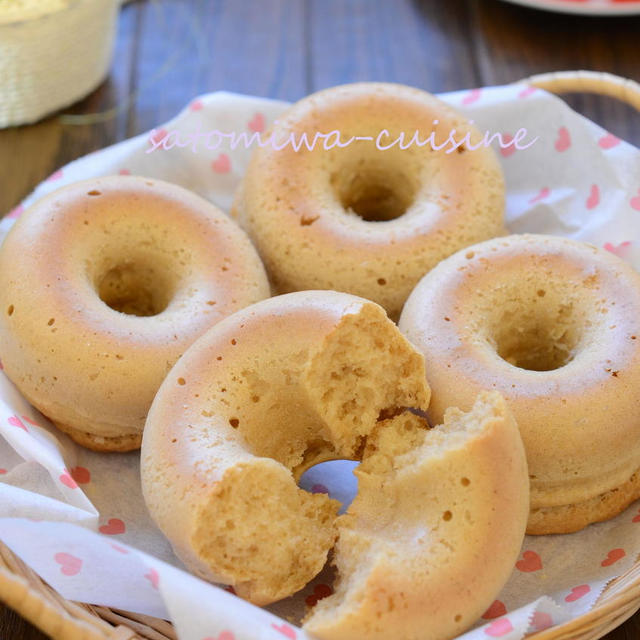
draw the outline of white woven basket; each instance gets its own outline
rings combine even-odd
[[[70,0],[64,8],[48,13],[43,12],[23,18],[19,17],[7,22],[0,22],[0,128],[34,122],[52,112],[69,105],[87,95],[102,82],[109,68],[115,36],[118,0]]]

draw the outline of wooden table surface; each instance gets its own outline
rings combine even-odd
[[[116,48],[111,74],[105,83],[81,102],[63,112],[85,117],[72,119],[55,116],[35,125],[0,131],[0,216],[20,202],[38,183],[62,165],[78,157],[153,127],[175,115],[194,95],[221,89],[293,101],[312,91],[337,84],[361,80],[395,81],[437,92],[511,82],[535,73],[567,69],[590,69],[610,72],[640,81],[640,17],[608,18],[577,17],[538,12],[493,0],[214,0],[141,0],[127,4],[121,12]],[[640,116],[629,108],[610,99],[593,96],[572,96],[570,104],[620,137],[640,145]],[[45,636],[0,604],[0,640],[34,640]],[[640,639],[640,613],[605,638],[609,640]]]

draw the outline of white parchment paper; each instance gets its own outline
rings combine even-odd
[[[296,596],[262,611],[218,587],[187,574],[147,514],[140,490],[138,454],[99,454],[77,447],[28,404],[0,370],[0,539],[66,598],[130,610],[172,620],[182,640],[304,639],[307,635],[295,625],[306,609],[330,592],[331,572],[326,570]],[[523,127],[534,144],[525,150],[496,147],[506,175],[508,227],[514,232],[536,232],[575,237],[605,247],[640,268],[640,151],[575,113],[556,97],[522,84],[447,94],[441,97],[468,115],[484,132],[501,133],[507,142]],[[206,132],[262,133],[286,107],[285,103],[218,92],[193,100],[176,118],[150,134],[145,134],[77,160],[54,173],[0,223],[0,242],[21,211],[43,195],[76,180],[115,173],[144,175],[174,182],[201,194],[227,211],[251,151],[241,144],[232,149],[226,137],[217,148],[207,149]],[[589,611],[610,579],[629,569],[640,553],[640,502],[615,519],[567,536],[527,537],[509,583],[477,625],[463,638],[521,640],[526,634],[558,624]],[[326,491],[347,503],[357,487],[351,472],[352,463],[336,463],[330,472],[318,468],[306,475],[302,485],[310,491]],[[161,140],[164,148],[148,153]]]

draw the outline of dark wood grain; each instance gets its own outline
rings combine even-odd
[[[384,0],[357,0],[350,2],[335,0],[313,0],[308,3],[310,70],[314,90],[343,83],[367,80],[398,82],[420,87],[433,92],[474,87],[480,78],[470,40],[469,10],[465,2],[418,2],[411,0],[399,0],[395,2]]]
[[[578,69],[605,71],[640,81],[640,17],[595,18],[591,16],[552,14],[521,7],[494,0],[469,0],[475,49],[482,83],[487,85],[508,83],[534,74],[552,71]],[[610,98],[589,95],[567,97],[571,106],[621,137],[640,146],[640,116],[630,107]]]
[[[86,99],[62,112],[80,117],[95,113],[89,124],[55,115],[38,124],[0,131],[0,216],[8,211],[59,166],[92,151],[150,129],[173,116],[196,95],[210,91],[225,90],[294,101],[313,90],[351,81],[374,80],[406,83],[436,92],[511,82],[538,72],[578,68],[608,71],[640,81],[640,18],[603,19],[542,13],[495,0],[319,0],[209,0],[139,0],[125,6],[121,14],[115,54],[109,79]],[[620,136],[640,145],[640,116],[614,100],[591,96],[569,97],[572,106]],[[0,640],[39,640],[45,636],[10,611],[0,606]],[[640,636],[640,613],[605,638],[609,640],[637,640]]]

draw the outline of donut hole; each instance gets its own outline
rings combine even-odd
[[[347,213],[355,214],[365,221],[374,222],[382,222],[396,219],[404,215],[414,201],[417,189],[415,182],[404,173],[388,166],[368,165],[361,164],[351,168],[345,168],[331,175],[331,181],[337,198]]]
[[[513,305],[507,305],[500,315],[500,319],[493,328],[493,341],[497,354],[504,360],[518,368],[533,371],[549,371],[559,369],[573,360],[584,333],[584,323],[580,312],[572,301],[555,295],[541,296],[539,290],[534,293],[538,304],[522,304],[519,309],[513,309]]]
[[[298,487],[312,494],[326,494],[330,497],[339,501],[341,505],[339,512],[341,514],[345,512],[357,494],[358,488],[358,481],[353,472],[359,465],[359,461],[339,458],[321,461],[306,469],[300,476],[298,482]]]
[[[125,314],[144,317],[158,315],[166,309],[172,297],[172,291],[167,277],[152,266],[144,264],[130,263],[124,263],[112,267],[98,280],[97,289],[100,299],[110,308]]]

